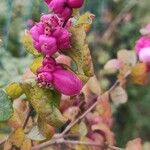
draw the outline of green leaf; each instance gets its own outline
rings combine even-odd
[[[23,91],[19,84],[14,82],[15,83],[12,83],[6,87],[5,92],[6,90],[7,95],[11,97],[13,99],[15,99],[19,97],[23,94]]]
[[[91,58],[90,50],[89,50],[86,40],[86,35],[85,30],[83,26],[79,26],[75,27],[72,27],[70,30],[71,34],[72,34],[71,38],[71,42],[72,48],[68,50],[67,49],[64,53],[73,59],[77,66],[79,74],[82,74],[88,77],[90,77],[94,75],[92,59]]]
[[[13,110],[11,101],[6,93],[2,90],[0,90],[0,121],[5,121],[9,119],[12,115],[13,114]]]
[[[61,96],[60,93],[56,92],[58,91],[52,90],[50,91],[52,96],[51,95],[51,100],[49,101],[51,106],[54,107],[55,107],[59,108]]]
[[[34,48],[32,39],[29,33],[27,32],[26,31],[24,35],[23,35],[21,40],[27,52],[35,56],[40,56],[41,54],[37,52],[38,51]]]
[[[21,86],[23,89],[25,93],[31,104],[41,119],[42,119],[47,123],[52,126],[57,127],[61,127],[64,122],[64,118],[61,113],[57,107],[59,107],[60,101],[60,93],[59,93],[56,91],[50,89],[46,89],[38,86],[36,83],[32,82],[30,83],[22,83]]]

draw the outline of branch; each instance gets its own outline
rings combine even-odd
[[[128,5],[126,5],[116,17],[109,26],[107,30],[106,30],[101,38],[102,39],[107,39],[111,36],[113,32],[121,21],[122,19],[125,15],[126,14],[135,6],[138,1],[139,0],[133,0],[129,2]]]
[[[33,147],[32,150],[38,150],[48,147],[49,145],[64,144],[79,145],[93,146],[96,147],[104,147],[102,145],[95,143],[91,143],[79,141],[69,140],[64,140],[62,137],[61,139],[53,140],[43,143],[39,145]]]
[[[61,137],[62,137],[75,125],[81,120],[90,112],[93,110],[91,109],[94,109],[99,102],[101,98],[100,96],[94,99],[97,101],[94,102],[92,106],[85,111],[81,116],[77,118],[74,122],[70,123],[71,124],[67,126],[65,130],[61,133]],[[118,79],[113,85],[107,92],[108,93],[110,93],[120,82]],[[125,80],[128,76],[129,76],[131,72],[130,71],[126,73],[124,77]]]
[[[30,117],[32,112],[32,108],[30,104],[29,107],[30,108],[28,108],[26,117],[23,124],[22,128],[25,129],[26,126]]]
[[[92,106],[85,111],[82,115],[77,118],[74,122],[70,123],[71,124],[67,126],[65,130],[61,133],[61,137],[62,137],[75,125],[81,120],[90,112],[91,112],[91,110],[95,108],[95,107],[98,103],[100,99],[97,98],[99,97],[95,98],[95,100],[96,100]],[[97,101],[97,99],[98,99],[98,100]]]
[[[103,148],[104,150],[105,146],[97,143],[91,142],[90,143],[88,142],[81,141],[69,140],[65,140],[62,138],[58,139],[60,140],[56,139],[58,140],[52,140],[41,144],[33,147],[32,150],[38,150],[48,147],[50,145],[66,144],[77,145],[81,145],[95,147]],[[107,145],[109,146],[106,145],[106,148],[110,148],[112,150],[126,150],[118,147],[112,146]]]
[[[94,99],[96,100],[92,105],[91,107],[86,110],[83,114],[74,121],[68,125],[64,131],[60,134],[54,135],[54,136],[51,140],[35,146],[31,149],[33,150],[38,150],[42,148],[47,147],[54,144],[61,144],[64,143],[64,139],[63,138],[68,131],[81,120],[90,112],[91,112],[92,108],[93,110],[99,102],[100,98],[101,100],[100,95],[98,99],[98,97]],[[110,93],[120,82],[118,79],[107,92],[108,93]],[[114,146],[111,146],[107,145],[107,147],[113,150],[125,150]],[[74,141],[74,142],[69,140],[65,140],[65,142],[69,142],[67,143],[72,142],[69,144],[73,143],[72,144],[74,143],[82,145],[80,144],[82,143],[78,141]],[[130,75],[130,71],[128,72],[124,75],[124,79],[125,79]],[[88,145],[86,144],[82,142],[83,145]],[[89,143],[88,143],[88,144],[92,145]],[[63,143],[62,141],[63,139]],[[60,142],[61,140],[61,143]]]
[[[106,146],[112,150],[125,150],[125,149],[114,146],[107,145],[109,146]]]

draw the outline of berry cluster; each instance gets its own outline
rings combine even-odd
[[[82,88],[82,83],[78,77],[73,73],[66,70],[64,70],[63,66],[60,64],[56,63],[55,59],[52,58],[52,57],[46,56],[43,61],[43,65],[42,67],[38,69],[37,74],[38,72],[38,80],[43,86],[50,87],[50,86],[54,87],[60,92],[66,95],[72,96],[78,94]]]
[[[71,35],[66,28],[63,27],[63,19],[59,18],[57,15],[53,14],[47,14],[49,15],[44,15],[40,18],[40,22],[36,24],[36,25],[31,28],[30,33],[33,39],[33,43],[35,48],[40,52],[45,55],[52,55],[58,51],[64,50],[69,48],[71,47],[70,43],[70,39]]]
[[[60,52],[65,50],[71,48],[70,37],[71,39],[71,33],[67,29],[71,26],[70,21],[68,21],[72,14],[72,9],[81,7],[84,1],[85,0],[45,0],[49,7],[54,13],[50,14],[42,15],[40,19],[40,22],[36,23],[30,30],[30,34],[31,34],[33,40],[33,44],[36,50],[40,53],[44,55],[43,63],[42,67],[37,70],[37,79],[40,84],[45,87],[53,87],[63,94],[71,96],[78,94],[79,94],[82,88],[82,82],[74,73],[64,69],[63,65],[56,62],[53,56],[56,52]]]
[[[150,34],[149,36],[150,32],[150,25],[148,25],[143,29],[141,31],[143,35],[136,41],[136,45],[135,46],[136,52],[138,56],[140,61],[145,63],[149,65],[147,66],[150,66]]]
[[[57,14],[61,17],[65,19],[69,19],[70,18],[72,14],[73,8],[80,8],[83,4],[84,0],[45,0],[45,1],[48,5],[48,6],[53,12]]]

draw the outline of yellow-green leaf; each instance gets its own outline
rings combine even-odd
[[[79,14],[79,9],[73,9],[72,17],[73,16],[78,16]]]
[[[59,92],[53,90],[47,89],[40,87],[35,83],[33,82],[29,82],[31,83],[22,83],[21,86],[24,90],[25,93],[27,97],[30,101],[31,104],[41,119],[50,125],[56,127],[61,127],[64,122],[64,118],[58,108],[60,101],[60,93],[57,93]]]
[[[21,150],[31,150],[32,144],[31,145],[31,140],[29,139],[25,139],[22,145],[21,146]]]
[[[27,52],[34,55],[34,56],[38,56],[42,54],[38,53],[38,51],[34,48],[32,38],[30,34],[26,31],[22,37],[22,39],[21,40]]]
[[[90,28],[93,22],[93,20],[95,17],[95,15],[89,12],[87,12],[85,13],[79,17],[76,23],[78,25],[82,25],[84,27],[85,31],[89,31]]]
[[[7,86],[5,90],[8,95],[9,96],[13,99],[15,99],[19,97],[23,94],[23,90],[22,89],[18,83],[11,83],[11,84]]]
[[[72,27],[70,30],[71,34],[72,34],[71,38],[71,42],[72,48],[68,50],[67,49],[64,53],[72,58],[76,64],[78,69],[79,74],[82,74],[88,76],[86,77],[90,77],[94,75],[92,59],[91,58],[90,50],[89,50],[86,40],[86,34],[83,26],[79,26],[77,27]]]
[[[19,148],[20,146],[21,148],[21,144],[22,145],[25,138],[25,136],[24,132],[22,128],[19,128],[17,129],[12,133],[8,139],[9,142],[13,145],[14,145]]]
[[[38,67],[39,69],[42,65],[42,63],[43,57],[39,57],[37,58],[36,58],[30,66],[31,71],[35,74],[36,74]]]
[[[55,128],[46,123],[40,118],[38,118],[38,124],[39,130],[42,134],[43,135],[48,139],[51,139],[55,133]]]
[[[22,127],[22,122],[16,110],[14,110],[14,112],[12,116],[8,121],[9,126],[14,129],[16,129]]]

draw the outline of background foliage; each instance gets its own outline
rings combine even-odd
[[[86,3],[84,7],[81,11],[88,10],[96,15],[94,23],[88,37],[93,58],[95,67],[95,71],[100,81],[99,85],[100,85],[102,90],[108,89],[110,85],[114,82],[115,78],[111,77],[103,71],[103,66],[110,58],[115,57],[116,53],[119,49],[134,49],[135,40],[139,37],[139,31],[141,27],[150,21],[150,9],[149,11],[150,1],[148,0],[130,0],[132,1],[124,0],[86,0]],[[47,9],[40,0],[0,0],[0,37],[1,41],[0,52],[0,87],[4,87],[8,83],[13,80],[18,80],[20,76],[25,70],[23,70],[27,65],[31,63],[32,57],[26,54],[21,44],[20,39],[21,35],[24,31],[24,29],[29,28],[32,24],[31,18],[36,22],[39,18],[39,14],[47,10]],[[150,141],[150,121],[149,117],[150,115],[149,104],[150,91],[150,86],[140,87],[136,85],[128,85],[129,101],[125,104],[119,107],[119,109],[114,109],[114,113],[115,123],[114,130],[116,134],[117,142],[118,146],[122,147],[131,139],[135,138],[139,136],[145,141]],[[0,128],[4,133],[8,131],[8,129],[4,128],[3,124],[0,124]],[[109,30],[111,32],[110,36],[105,36]],[[116,18],[121,20],[116,20]]]

